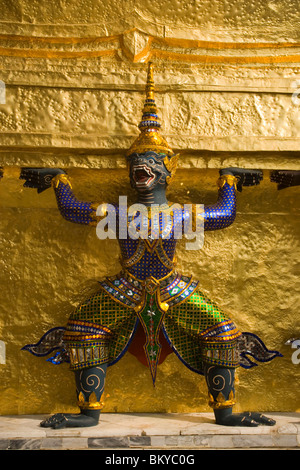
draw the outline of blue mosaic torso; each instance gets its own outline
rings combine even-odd
[[[123,270],[121,275],[132,279],[142,283],[151,277],[159,281],[166,279],[170,275],[170,284],[174,283],[175,259],[175,253],[177,242],[178,232],[176,228],[180,225],[184,240],[184,227],[194,216],[189,209],[200,207],[190,204],[187,210],[179,210],[177,205],[170,218],[166,219],[161,216],[152,219],[152,217],[138,218],[138,213],[133,216],[128,215],[126,222],[129,231],[130,223],[134,228],[135,238],[128,235],[122,238],[119,237],[119,205],[114,205],[117,220],[116,227],[116,236],[119,242],[121,253],[121,261]],[[219,190],[218,200],[215,204],[202,206],[201,213],[204,231],[208,231],[222,229],[232,224],[236,214],[236,200],[235,187],[226,182]],[[96,225],[100,218],[96,216],[97,205],[80,201],[76,199],[69,184],[60,182],[55,189],[59,210],[65,219],[72,222],[89,225]],[[140,235],[141,230],[144,235]]]

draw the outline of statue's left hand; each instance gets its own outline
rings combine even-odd
[[[249,169],[231,167],[229,168],[221,169],[219,173],[222,177],[222,175],[232,175],[236,177],[238,182],[237,183],[237,189],[240,193],[242,191],[242,187],[258,185],[263,178],[263,173],[261,170]]]
[[[287,188],[287,187],[296,186],[300,185],[300,171],[294,170],[275,170],[271,172],[270,178],[271,182],[273,182],[277,183],[277,189],[279,190]]]
[[[21,168],[20,179],[25,179],[24,187],[35,188],[37,189],[38,193],[40,193],[51,187],[51,182],[54,177],[59,174],[66,174],[63,170],[55,168]]]

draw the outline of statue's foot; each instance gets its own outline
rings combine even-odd
[[[54,429],[59,429],[67,427],[89,427],[94,426],[98,424],[98,419],[94,419],[93,417],[82,414],[58,413],[48,418],[40,423],[40,427],[50,427]]]
[[[261,425],[274,426],[276,423],[276,421],[261,414],[257,412],[247,412],[234,414],[232,413],[222,413],[218,412],[220,413],[216,413],[216,423],[221,425],[232,426],[242,426],[255,427]]]

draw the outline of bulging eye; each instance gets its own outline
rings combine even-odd
[[[151,164],[154,164],[155,162],[155,160],[154,159],[150,159],[147,161]]]

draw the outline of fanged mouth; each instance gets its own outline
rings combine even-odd
[[[144,164],[145,165],[138,165],[133,168],[133,178],[137,186],[139,185],[143,185],[149,186],[156,176],[148,166]]]

